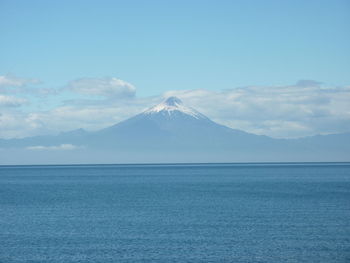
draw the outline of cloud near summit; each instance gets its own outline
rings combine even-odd
[[[335,133],[346,132],[350,131],[350,87],[320,87],[319,83],[311,81],[303,81],[291,86],[250,87],[238,88],[217,92],[205,90],[195,90],[171,91],[164,94],[167,96],[178,96],[183,99],[186,103],[194,107],[214,120],[233,128],[247,131],[252,133],[285,138],[309,136],[309,135]]]
[[[150,97],[137,97],[135,87],[130,83],[115,77],[109,78],[83,78],[71,81],[61,91],[42,100],[40,106],[37,101],[31,104],[38,106],[30,108],[22,106],[29,103],[26,98],[5,95],[0,93],[0,105],[2,109],[0,116],[0,138],[23,137],[44,134],[56,134],[62,131],[67,131],[82,128],[89,130],[97,130],[114,124],[133,116],[171,96],[177,96],[188,106],[193,107],[213,120],[232,128],[258,134],[281,138],[290,138],[333,133],[350,132],[350,87],[324,87],[318,81],[304,80],[300,81],[293,85],[283,86],[251,86],[218,91],[202,89],[177,90],[169,91],[159,95]],[[55,105],[50,103],[50,98],[55,101]]]

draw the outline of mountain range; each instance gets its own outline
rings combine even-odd
[[[114,125],[95,132],[89,132],[82,129],[66,132],[53,136],[38,136],[19,139],[0,139],[0,164],[47,164],[98,163],[158,163],[191,162],[319,162],[350,161],[350,133],[314,136],[297,139],[277,139],[266,136],[257,135],[234,129],[218,124],[192,108],[185,106],[178,97],[170,97],[161,103],[133,117]]]

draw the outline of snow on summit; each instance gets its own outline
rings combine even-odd
[[[193,109],[189,107],[183,105],[182,101],[178,98],[173,96],[168,98],[159,104],[157,105],[152,107],[144,112],[144,114],[145,114],[168,113],[166,114],[170,115],[175,112],[180,112],[191,116],[197,119],[204,119],[202,118],[208,119],[204,115]]]

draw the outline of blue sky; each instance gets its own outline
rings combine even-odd
[[[201,88],[215,90],[250,85],[284,85],[293,83],[300,79],[312,79],[334,85],[346,85],[350,83],[350,35],[348,31],[350,24],[350,1],[172,1],[9,1],[0,0],[0,22],[2,55],[0,61],[1,74],[10,73],[21,76],[41,79],[47,86],[59,86],[75,78],[114,76],[127,80],[137,86],[139,95],[155,95],[167,90]]]
[[[142,104],[147,98],[162,97],[168,92],[183,94],[184,90],[201,90],[217,93],[232,89],[254,86],[263,87],[291,87],[299,80],[314,80],[322,83],[323,88],[347,87],[350,83],[350,36],[349,32],[350,18],[350,1],[296,1],[140,1],[32,1],[0,0],[0,28],[1,38],[0,75],[24,80],[17,87],[26,87],[27,91],[17,90],[16,94],[10,94],[8,83],[4,95],[13,97],[3,99],[9,105],[20,105],[20,99],[27,101],[14,109],[3,109],[3,114],[40,114],[44,111],[54,110],[67,105],[67,100],[83,99],[106,99],[105,92],[99,96],[72,92],[66,87],[77,79],[105,79],[118,78],[135,87],[135,109],[122,116],[114,117],[111,121],[120,120],[155,102],[151,99]],[[27,92],[29,88],[51,90],[57,93],[44,99]],[[53,128],[48,126],[42,131],[74,128],[81,123]],[[223,120],[214,113],[214,118],[237,128],[235,120]],[[346,130],[348,119],[337,115],[341,120],[342,131]],[[131,102],[116,102],[114,93],[110,108]],[[15,127],[6,136],[16,135]],[[327,131],[313,129],[310,134]],[[282,120],[289,121],[288,115]],[[49,126],[41,119],[42,125]],[[100,123],[99,127],[108,123]],[[8,103],[11,98],[14,103]]]

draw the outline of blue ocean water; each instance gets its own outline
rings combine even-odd
[[[170,262],[350,262],[350,164],[325,164],[210,164],[188,165],[113,165],[47,166],[0,166],[0,263],[26,262]]]

